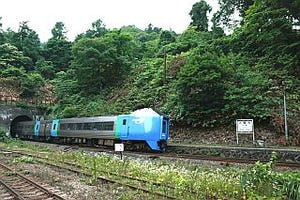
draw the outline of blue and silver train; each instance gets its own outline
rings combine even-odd
[[[70,118],[50,120],[39,120],[35,121],[17,122],[14,135],[19,138],[26,139],[45,141],[68,142],[72,141],[72,143],[88,143],[96,145],[99,144],[105,145],[106,141],[120,142],[125,143],[125,149],[127,144],[140,146],[138,147],[143,149],[146,143],[151,150],[158,151],[165,151],[169,135],[169,117],[159,114],[150,109],[147,108],[138,110],[128,115],[108,116],[92,117],[74,118]]]

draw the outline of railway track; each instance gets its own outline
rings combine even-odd
[[[259,160],[247,159],[249,160],[243,159],[227,158],[215,156],[196,155],[186,154],[174,154],[171,153],[163,155],[163,157],[179,159],[201,160],[202,160],[218,162],[225,164],[235,163],[238,164],[253,164]],[[299,170],[300,166],[300,163],[288,162],[283,162],[279,161],[281,162],[276,162],[276,164],[275,166],[279,167],[298,168]],[[263,162],[268,162],[266,161],[260,161]]]
[[[175,159],[189,160],[200,161],[207,161],[218,162],[225,165],[230,164],[249,164],[247,165],[253,164],[258,161],[264,162],[268,162],[270,160],[260,159],[245,159],[228,157],[214,156],[206,155],[194,154],[174,153],[168,152],[161,154],[162,153],[141,152],[133,152],[129,151],[124,153],[124,155],[129,156],[143,156],[148,157],[152,159],[162,158]],[[275,167],[283,167],[299,169],[300,167],[300,163],[291,161],[283,162],[285,161],[277,161]],[[99,150],[98,148],[84,147],[79,149],[90,151],[101,152],[105,152],[111,154],[117,154],[117,153],[111,150],[107,149],[103,149]]]
[[[102,181],[120,185],[121,186],[140,191],[156,196],[162,199],[179,199],[176,197],[169,193],[174,193],[175,187],[169,185],[165,185],[161,183],[147,180],[135,177],[128,176],[117,173],[111,172],[104,170],[97,170],[97,174],[105,174],[106,176],[101,175],[97,175],[97,179]],[[60,162],[60,164],[53,163],[55,160],[45,156],[41,155],[34,154],[26,152],[15,151],[9,150],[4,150],[8,153],[9,152],[13,154],[17,154],[25,156],[28,156],[36,158],[38,162],[55,167],[62,169],[67,170],[74,173],[91,177],[93,176],[93,174],[86,172],[82,167],[75,163],[69,162]],[[156,186],[159,186],[159,189],[165,191],[163,192],[154,190]],[[196,192],[190,192],[195,193]]]
[[[30,199],[39,200],[37,199],[44,200],[66,200],[62,196],[58,195],[46,188],[21,174],[16,171],[1,163],[0,164],[0,199],[7,200],[11,199],[26,200],[32,200]]]
[[[97,179],[102,181],[120,185],[120,186],[130,188],[134,190],[142,191],[144,193],[148,193],[161,199],[178,199],[178,196],[176,194],[176,186],[169,185],[154,181],[147,180],[137,177],[132,177],[127,175],[123,175],[119,173],[112,172],[104,169],[97,169]],[[158,158],[179,159],[186,160],[184,159],[199,161],[201,162],[203,160],[208,161],[219,162],[222,166],[222,164],[227,165],[233,163],[253,164],[258,160],[251,160],[239,159],[225,158],[214,156],[193,155],[189,154],[184,154],[166,153],[162,154],[154,153],[143,153],[125,152],[125,156],[141,156],[150,158],[154,159]],[[24,155],[36,158],[39,162],[59,168],[67,170],[75,173],[89,177],[93,176],[92,172],[88,172],[79,165],[70,161],[66,161],[56,164],[55,159],[45,155],[41,154],[26,152],[12,151],[8,150],[14,154]],[[98,148],[76,147],[75,150],[79,150],[89,152],[107,152],[113,154],[117,154],[112,151],[105,149],[99,150]],[[300,165],[299,163],[277,162],[275,167],[283,167],[294,168],[299,169]],[[195,197],[198,195],[198,191],[191,190],[187,189],[186,191],[180,191]],[[65,150],[68,151],[72,151],[73,147],[66,147]],[[156,188],[161,188],[157,190]]]

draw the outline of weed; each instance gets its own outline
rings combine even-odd
[[[25,156],[20,156],[22,157],[15,158],[13,161],[13,163],[18,163],[22,162],[27,163],[34,163],[34,158],[33,157]]]

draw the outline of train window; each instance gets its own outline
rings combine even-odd
[[[83,129],[86,130],[91,130],[92,126],[92,124],[90,123],[84,123],[84,125]]]
[[[84,123],[83,128],[83,130],[87,130],[88,128],[88,123]]]
[[[96,123],[91,123],[91,130],[98,130],[96,126]]]
[[[60,128],[61,130],[65,130],[66,129],[66,125],[64,124],[60,124]]]
[[[56,125],[58,124],[54,124],[53,129],[54,130],[56,130]]]
[[[89,130],[93,130],[94,126],[95,123],[89,123]]]
[[[39,129],[39,125],[37,123],[36,130],[37,132]]]
[[[77,123],[76,126],[76,130],[82,130],[82,128],[83,124],[81,123]]]
[[[167,124],[166,120],[163,120],[163,122],[162,133],[166,133],[167,131]]]
[[[100,122],[96,122],[95,124],[95,128],[98,130],[102,130],[103,128],[102,129],[103,125],[102,127],[103,124]]]
[[[126,119],[123,119],[123,125],[126,125]]]
[[[113,130],[114,123],[112,122],[105,122],[104,125],[104,129],[107,130]]]
[[[98,130],[102,131],[109,130],[113,130],[114,123],[112,122],[97,122],[93,124],[93,129],[91,130]]]
[[[69,126],[70,124],[65,124],[65,130],[70,130],[70,127]]]
[[[75,124],[71,123],[73,124],[69,124],[69,129],[71,130],[75,130]]]

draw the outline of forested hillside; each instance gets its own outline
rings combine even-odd
[[[201,0],[190,9],[191,23],[184,32],[179,34],[169,30],[163,30],[150,24],[147,29],[141,30],[134,26],[128,26],[117,29],[107,29],[100,19],[92,23],[91,29],[85,31],[73,41],[68,41],[66,37],[66,28],[63,22],[57,22],[52,29],[52,37],[44,43],[41,42],[36,32],[29,27],[28,22],[20,22],[19,31],[3,30],[0,23],[0,82],[13,81],[17,83],[20,97],[43,99],[42,88],[54,86],[53,100],[57,103],[51,109],[51,117],[65,117],[124,113],[138,108],[149,107],[169,115],[173,123],[182,126],[188,125],[204,128],[232,125],[236,118],[254,118],[257,124],[265,125],[277,132],[283,133],[283,93],[285,91],[288,109],[289,133],[300,140],[300,2],[296,0],[235,0],[231,1],[219,0],[220,8],[210,21],[207,17],[212,8],[203,0]],[[239,13],[240,19],[236,18]]]

